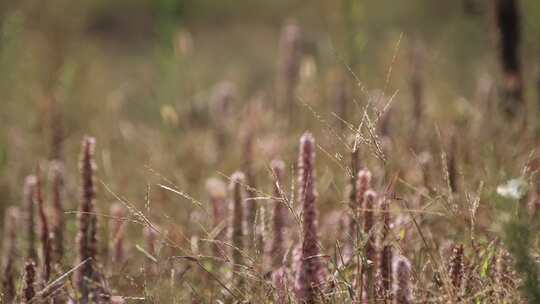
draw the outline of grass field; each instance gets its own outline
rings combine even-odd
[[[137,0],[76,2],[63,0],[0,2],[0,212],[3,218],[1,303],[536,303],[540,302],[539,257],[540,153],[536,151],[540,138],[540,4],[537,0],[387,1],[283,1]]]

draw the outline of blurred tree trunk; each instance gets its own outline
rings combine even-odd
[[[519,10],[519,4],[517,0],[495,0],[495,18],[498,31],[499,57],[503,75],[503,85],[502,83],[503,97],[502,106],[504,111],[511,117],[515,117],[517,113],[524,107],[523,92],[523,84],[520,57],[521,27],[521,18]]]

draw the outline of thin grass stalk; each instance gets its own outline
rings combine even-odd
[[[367,238],[364,250],[365,260],[362,266],[362,281],[363,285],[362,296],[362,303],[368,303],[375,299],[375,266],[377,263],[376,250],[376,236],[374,232],[375,218],[374,211],[377,194],[372,190],[367,190],[364,195],[364,212],[363,216],[364,220],[364,234]]]
[[[299,77],[300,62],[301,56],[301,41],[302,37],[299,25],[293,20],[289,20],[285,25],[282,30],[279,43],[279,60],[278,67],[277,90],[278,101],[284,109],[288,109],[292,118],[295,103],[294,96]]]
[[[158,248],[158,239],[159,235],[157,230],[149,226],[145,226],[143,229],[143,236],[145,243],[145,249],[148,255],[149,254],[151,258],[146,259],[145,266],[145,274],[154,276],[158,274],[159,270],[157,262]]]
[[[63,159],[63,149],[64,133],[64,129],[61,111],[59,107],[59,102],[55,99],[53,99],[51,121],[50,120],[51,139],[51,145],[50,158],[51,160],[60,161]]]
[[[413,300],[411,284],[411,266],[409,261],[404,257],[399,257],[395,259],[393,270],[394,268],[393,277],[394,275],[393,282],[394,282],[393,286],[395,298],[395,304],[409,304],[413,303]]]
[[[392,297],[391,293],[392,285],[392,274],[393,252],[393,248],[390,242],[391,217],[389,205],[389,200],[387,197],[383,196],[380,203],[381,223],[382,224],[380,238],[380,245],[382,248],[379,259],[379,270],[380,284],[382,300],[386,302],[390,301]]]
[[[458,145],[457,139],[457,135],[452,133],[450,141],[450,145],[448,153],[447,163],[448,177],[448,181],[451,192],[455,194],[458,190],[458,179],[457,156],[458,150],[457,143]]]
[[[37,251],[35,246],[36,240],[35,210],[34,198],[34,194],[36,186],[36,176],[30,175],[25,178],[24,187],[23,194],[24,192],[24,205],[26,233],[27,251],[27,258],[35,262],[39,261]]]
[[[464,249],[462,244],[453,247],[452,251],[452,255],[450,259],[449,271],[450,275],[451,282],[456,294],[461,294],[463,286],[464,270]]]
[[[365,193],[370,189],[372,176],[370,171],[366,169],[361,169],[355,177],[355,191],[356,189],[355,201],[352,208],[353,214],[352,218],[350,220],[350,233],[353,238],[352,248],[356,249],[360,247],[363,230],[363,227],[360,222],[360,219],[363,218],[363,213],[362,209],[364,206]],[[356,261],[355,288],[357,291],[356,297],[361,297],[363,287],[362,285],[362,263],[361,256],[357,254],[356,257]]]
[[[47,215],[45,210],[43,194],[42,195],[41,170],[38,164],[36,171],[36,184],[34,194],[34,201],[37,206],[40,224],[39,227],[41,246],[41,251],[42,263],[41,267],[42,273],[42,279],[46,284],[49,280],[51,275],[52,269],[52,253],[49,230],[49,225]]]
[[[17,257],[17,231],[18,233],[17,225],[20,216],[18,207],[8,207],[5,212],[2,246],[2,265],[1,272],[2,280],[1,278],[2,286],[2,303],[12,303],[16,296],[16,287],[15,282],[17,274],[16,265],[15,265]]]
[[[272,220],[273,234],[269,252],[272,270],[274,270],[282,266],[285,249],[284,243],[285,239],[285,221],[287,214],[287,210],[282,193],[281,186],[282,188],[285,168],[284,162],[280,160],[273,160],[271,166],[273,181],[273,196],[272,201],[273,209]]]
[[[284,304],[288,303],[289,298],[289,294],[287,284],[287,271],[285,267],[280,267],[278,270],[272,273],[272,279],[275,290],[275,304]]]
[[[496,285],[496,295],[502,300],[508,299],[508,291],[512,290],[516,287],[515,278],[511,269],[512,261],[510,254],[503,248],[498,249],[494,258],[495,260],[493,279]]]
[[[35,291],[36,277],[36,265],[34,261],[30,259],[26,262],[24,270],[23,295],[22,296],[23,303],[27,303],[31,301],[34,297],[36,293]]]
[[[349,205],[351,209],[351,213],[350,217],[348,221],[349,229],[348,233],[352,239],[352,242],[347,242],[344,252],[346,262],[352,257],[352,252],[359,235],[358,230],[360,218],[360,210],[362,202],[357,200],[358,194],[358,189],[357,183],[359,168],[359,158],[360,150],[359,145],[355,138],[352,144],[352,149],[350,154],[349,191],[348,195]],[[361,182],[363,183],[370,182],[365,180]],[[361,193],[361,194],[363,198],[363,193]]]
[[[291,254],[291,263],[290,268],[293,278],[296,278],[298,270],[300,269],[300,264],[302,256],[302,244],[298,243],[296,243],[292,249]]]
[[[338,117],[340,118],[339,122],[339,128],[342,133],[346,131],[347,127],[347,121],[348,117],[347,112],[348,104],[350,99],[349,94],[347,87],[347,82],[345,77],[341,76],[335,83],[334,94],[335,105],[337,110]]]
[[[110,206],[110,213],[112,218],[109,225],[110,229],[110,234],[109,239],[112,265],[121,265],[125,263],[126,259],[125,239],[126,223],[126,218],[127,212],[125,208],[122,203],[116,202]]]
[[[366,169],[362,169],[355,176],[355,180],[351,181],[354,186],[355,193],[354,197],[354,201],[351,206],[352,208],[352,216],[350,220],[350,234],[353,238],[353,246],[357,247],[360,242],[361,236],[361,228],[362,230],[361,220],[363,217],[363,213],[362,209],[364,204],[365,194],[371,187],[371,182],[372,176],[370,171]],[[352,194],[351,197],[352,200]]]
[[[212,96],[211,112],[214,123],[215,138],[219,151],[224,151],[227,146],[229,123],[232,117],[230,117],[232,105],[236,97],[236,88],[234,84],[228,81],[219,82],[214,89]]]
[[[206,184],[206,187],[210,197],[210,203],[212,207],[213,229],[219,229],[215,234],[215,241],[213,248],[214,255],[217,257],[225,258],[226,256],[224,244],[223,244],[226,240],[226,229],[227,211],[226,198],[227,194],[226,186],[224,182],[218,179],[209,179]]]
[[[77,264],[87,260],[89,261],[75,272],[75,287],[79,296],[79,300],[81,304],[86,304],[91,302],[91,292],[96,279],[95,268],[97,253],[97,218],[95,212],[95,191],[94,174],[96,167],[94,160],[95,139],[91,137],[84,137],[82,143],[81,155],[79,165],[81,177],[81,196],[78,214],[78,232],[76,240],[78,251]]]
[[[64,253],[64,235],[65,225],[63,201],[64,183],[64,164],[60,161],[54,160],[50,162],[50,176],[52,187],[52,219],[51,224],[52,242],[51,246],[53,251],[53,265],[58,268],[61,269]]]
[[[357,204],[357,181],[358,173],[360,169],[360,146],[355,137],[352,141],[352,148],[350,154],[350,162],[349,183],[350,187],[349,198],[349,203],[352,208],[355,208]]]
[[[320,255],[319,242],[317,223],[317,209],[315,204],[317,196],[315,188],[315,142],[312,134],[307,132],[300,138],[300,147],[298,165],[298,180],[299,188],[298,199],[302,207],[302,247],[301,256],[296,274],[295,285],[295,292],[296,298],[299,303],[315,303],[321,290],[324,279],[325,271],[323,267]]]
[[[251,248],[258,249],[256,246],[256,240],[259,236],[257,235],[255,222],[257,213],[257,201],[254,199],[257,197],[255,171],[253,166],[254,158],[254,135],[250,125],[250,128],[243,137],[243,173],[244,171],[247,186],[246,191],[246,205],[245,224],[248,243],[247,245]]]
[[[232,249],[233,276],[239,288],[242,288],[243,282],[242,274],[238,274],[242,268],[243,261],[244,239],[245,238],[244,231],[244,199],[243,186],[245,182],[245,176],[242,172],[236,171],[231,177],[231,181],[229,187],[231,198],[231,208],[232,220],[230,228],[231,233]]]
[[[410,84],[413,101],[413,128],[411,142],[414,149],[418,150],[419,137],[424,114],[424,82],[423,73],[424,51],[422,47],[418,43],[413,49],[411,56],[411,75]]]
[[[255,258],[258,259],[254,262],[258,265],[259,270],[263,270],[260,268],[264,268],[264,261],[265,245],[268,238],[269,222],[270,218],[268,214],[267,205],[262,205],[257,208],[255,223],[254,222],[255,235],[253,249],[255,252]]]
[[[378,129],[378,133],[380,134],[381,140],[381,144],[384,154],[387,158],[391,151],[390,130],[392,107],[388,107],[388,109],[383,113],[381,113],[381,116],[379,120]]]

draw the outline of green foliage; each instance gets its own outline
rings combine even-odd
[[[10,14],[4,19],[2,24],[0,24],[0,68],[5,71],[10,71],[14,69],[14,65],[19,57],[19,53],[21,45],[20,36],[24,29],[24,16],[19,12],[15,11]],[[9,87],[7,84],[11,81],[16,80],[16,74],[10,73],[3,73],[0,76],[0,87],[4,93]]]
[[[491,248],[483,257],[482,262],[480,269],[480,276],[482,279],[487,278],[490,272],[493,271],[494,265],[491,264],[492,260],[495,253],[495,249]]]
[[[521,288],[525,297],[529,303],[538,303],[540,300],[540,281],[538,275],[538,266],[531,255],[531,250],[533,247],[535,231],[533,231],[533,226],[527,212],[527,198],[526,183],[520,179],[515,179],[510,181],[505,185],[501,186],[497,189],[502,198],[499,203],[500,209],[504,223],[504,243],[513,258],[516,270],[520,275],[522,279]]]
[[[184,0],[159,0],[154,2],[156,14],[158,21],[158,31],[161,38],[162,43],[164,43],[164,46],[171,47],[173,35],[177,29],[178,25],[181,23],[184,11]]]

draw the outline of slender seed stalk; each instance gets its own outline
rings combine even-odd
[[[423,74],[424,50],[418,42],[417,45],[413,48],[411,56],[411,75],[410,84],[413,101],[413,125],[411,144],[414,150],[418,151],[420,142],[419,137],[423,122],[424,114],[424,79]]]
[[[340,119],[339,124],[339,128],[342,133],[346,130],[347,126],[347,121],[348,117],[347,113],[348,105],[350,99],[347,84],[346,77],[342,76],[335,82],[334,95],[335,104],[337,111],[338,115]]]
[[[12,303],[16,296],[16,280],[17,272],[15,263],[17,258],[17,233],[18,231],[17,226],[20,216],[18,207],[8,207],[5,212],[4,226],[3,235],[4,233],[2,249],[1,279],[2,285],[2,303]]]
[[[37,180],[35,175],[30,175],[25,178],[24,188],[25,220],[26,231],[27,251],[27,258],[37,263],[38,257],[37,251],[35,245],[36,240],[35,213],[34,194]]]
[[[83,304],[91,303],[92,294],[92,289],[96,277],[95,268],[97,253],[97,218],[95,212],[95,196],[94,173],[96,166],[94,162],[94,153],[95,139],[91,137],[84,137],[82,143],[82,150],[79,165],[81,176],[81,198],[78,213],[78,232],[76,240],[78,248],[78,255],[77,262],[79,263],[88,260],[83,266],[79,268],[75,274],[75,286],[78,292],[80,303]]]
[[[413,299],[411,287],[411,266],[409,261],[404,257],[398,257],[395,261],[393,266],[394,270],[394,276],[393,280],[394,282],[393,286],[396,304],[409,304],[413,303]]]
[[[215,235],[215,242],[213,247],[214,255],[217,257],[225,258],[226,256],[224,243],[226,240],[226,222],[228,211],[227,213],[226,198],[227,194],[226,186],[224,182],[218,179],[209,179],[206,184],[206,187],[210,197],[210,202],[212,207],[213,225],[213,229],[218,229]]]
[[[353,246],[357,246],[360,241],[360,228],[362,227],[360,223],[363,213],[362,209],[364,204],[365,193],[368,191],[371,186],[371,182],[372,176],[370,171],[366,169],[362,169],[355,176],[354,184],[355,186],[355,193],[354,198],[355,200],[351,206],[352,208],[352,217],[350,220],[350,233],[354,240]]]
[[[126,210],[122,203],[117,202],[112,204],[110,208],[110,213],[112,218],[109,225],[110,229],[110,238],[109,236],[110,246],[111,258],[113,266],[116,265],[122,265],[126,260],[125,237],[126,224],[125,220],[126,216]]]
[[[350,221],[350,233],[353,238],[353,242],[352,247],[356,250],[360,247],[362,235],[364,228],[360,223],[360,219],[363,218],[363,213],[362,209],[364,206],[365,195],[371,186],[371,172],[366,169],[362,169],[357,173],[355,181],[355,189],[356,191],[355,202],[353,206],[353,215]],[[356,266],[357,266],[355,279],[356,283],[357,297],[361,297],[363,286],[359,284],[363,283],[362,276],[362,265],[363,263],[360,255],[356,255]]]
[[[288,303],[288,299],[287,280],[287,271],[285,267],[280,267],[279,269],[272,274],[272,279],[275,290],[275,296],[276,304],[284,304]]]
[[[223,81],[217,84],[212,95],[212,113],[214,124],[214,129],[216,142],[220,151],[224,151],[227,146],[228,136],[228,131],[232,106],[232,104],[236,97],[236,88],[234,84],[228,81]]]
[[[301,41],[302,37],[299,25],[294,20],[289,20],[282,30],[279,45],[279,59],[278,68],[277,91],[278,100],[283,108],[289,110],[290,115],[293,115],[294,103],[295,105],[294,96],[295,90],[298,82],[301,56]]]
[[[311,133],[304,133],[300,140],[300,147],[298,165],[298,179],[299,189],[298,198],[302,207],[302,247],[301,256],[296,273],[295,288],[296,300],[301,303],[315,303],[322,286],[325,274],[320,255],[317,221],[317,209],[315,204],[317,196],[315,188],[315,142]]]
[[[452,251],[452,255],[450,259],[449,271],[452,284],[453,287],[458,294],[461,293],[463,285],[464,269],[464,252],[463,245],[461,244],[453,247]]]
[[[350,166],[348,191],[348,196],[349,204],[351,211],[348,221],[348,233],[352,241],[345,244],[344,251],[344,260],[349,261],[352,257],[355,244],[358,240],[359,235],[358,231],[360,216],[360,211],[361,201],[358,205],[357,197],[358,193],[357,188],[357,180],[359,168],[359,157],[360,151],[359,146],[355,139],[353,139],[352,146],[352,150],[350,154]]]
[[[455,134],[452,134],[451,136],[447,162],[448,178],[448,182],[451,190],[455,194],[458,190],[458,182],[457,153],[457,139]]]
[[[36,170],[36,184],[34,194],[34,201],[37,206],[40,223],[40,236],[42,252],[42,278],[45,283],[48,282],[51,275],[52,265],[52,254],[49,231],[49,226],[46,212],[45,211],[44,201],[42,193],[41,176],[39,165]]]
[[[243,186],[245,182],[245,176],[242,172],[236,171],[231,177],[231,181],[229,187],[231,198],[231,208],[232,220],[230,228],[232,245],[233,245],[232,252],[233,275],[239,287],[242,288],[243,282],[243,278],[239,273],[242,267],[243,262],[244,238],[244,199]]]
[[[495,265],[494,269],[493,280],[497,283],[496,290],[498,297],[503,300],[507,299],[508,290],[512,290],[516,286],[514,277],[512,271],[511,266],[513,262],[509,253],[504,249],[499,249],[496,253],[494,259]]]
[[[60,161],[63,159],[63,149],[64,133],[64,129],[61,111],[59,107],[60,103],[54,99],[53,101],[51,118],[50,123],[51,136],[50,140],[51,145],[50,158],[51,160]]]
[[[248,244],[251,249],[256,247],[255,237],[260,237],[256,235],[256,227],[255,223],[257,210],[257,202],[254,198],[257,196],[256,189],[255,173],[253,165],[254,157],[254,137],[253,130],[249,129],[244,136],[243,151],[243,172],[245,172],[245,177],[247,185],[246,194],[247,198],[246,203],[246,209],[245,220]]]
[[[50,177],[52,185],[52,219],[51,224],[52,242],[51,246],[53,251],[53,263],[55,267],[61,267],[64,254],[64,234],[65,226],[63,202],[64,182],[64,167],[63,162],[54,160],[50,164]]]
[[[145,226],[143,229],[143,235],[145,243],[145,248],[147,252],[154,259],[147,259],[145,265],[145,272],[149,275],[157,275],[159,271],[158,265],[156,262],[158,251],[158,238],[159,234],[155,229],[149,226]]]
[[[33,260],[29,260],[26,262],[25,269],[23,292],[23,303],[29,303],[34,297],[36,293],[35,291],[36,277],[36,265],[34,261]]]
[[[285,250],[284,242],[285,240],[285,221],[287,214],[285,203],[282,196],[282,192],[281,188],[283,184],[283,181],[285,166],[284,162],[280,160],[275,160],[270,164],[273,178],[273,196],[272,200],[273,208],[272,222],[273,230],[273,236],[270,247],[269,256],[270,254],[271,266],[273,270],[281,267]]]
[[[364,195],[364,233],[367,237],[367,240],[364,251],[366,260],[362,268],[362,281],[363,285],[362,296],[362,302],[367,303],[375,298],[375,286],[374,282],[375,276],[374,270],[377,263],[376,251],[376,236],[373,230],[375,222],[374,211],[377,194],[372,190],[367,190]]]
[[[382,299],[385,301],[391,300],[392,276],[392,261],[393,249],[389,239],[390,235],[391,221],[391,217],[389,207],[389,200],[385,197],[382,196],[380,206],[382,230],[380,236],[380,246],[382,246],[379,259],[379,274],[381,282],[380,286]]]

